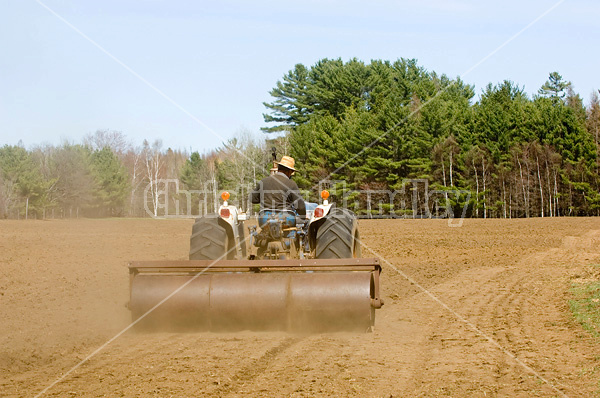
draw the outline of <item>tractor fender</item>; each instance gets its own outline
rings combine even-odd
[[[229,244],[227,249],[232,251],[235,257],[241,259],[245,259],[247,255],[247,249],[243,219],[245,219],[245,214],[243,218],[236,206],[229,205],[225,201],[219,208],[218,213],[219,217],[218,218],[219,225],[223,227],[227,232]]]

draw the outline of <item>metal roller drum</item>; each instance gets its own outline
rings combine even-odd
[[[145,329],[172,330],[182,330],[186,329],[220,331],[254,330],[321,331],[356,330],[365,331],[374,324],[375,308],[379,307],[378,277],[379,273],[378,265],[361,259],[349,259],[353,264],[340,265],[339,260],[312,260],[304,265],[283,260],[269,261],[268,265],[253,264],[245,267],[238,262],[224,261],[210,265],[202,261],[178,262],[135,263],[130,266],[131,276],[131,290],[130,307],[134,321],[143,316],[138,325]]]
[[[142,319],[139,326],[143,328],[160,330],[197,328],[204,329],[209,327],[208,321],[210,277],[199,277],[192,280],[192,276],[172,275],[140,275],[132,280],[129,306],[132,312],[132,319],[136,320],[152,309],[149,314]],[[176,289],[181,289],[175,294],[165,301]]]
[[[362,272],[340,272],[338,273],[327,273],[299,274],[294,276],[291,280],[289,292],[290,296],[288,304],[290,319],[290,329],[295,330],[316,330],[320,331],[339,330],[358,330],[365,331],[374,324],[374,309],[371,303],[371,282],[373,278],[372,273]]]

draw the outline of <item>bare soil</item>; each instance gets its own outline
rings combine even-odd
[[[593,396],[599,394],[600,350],[596,341],[572,317],[568,305],[570,284],[589,277],[591,264],[600,264],[600,220],[591,218],[515,220],[466,220],[461,228],[450,228],[445,220],[377,220],[360,222],[364,257],[377,255],[385,262],[381,281],[385,306],[378,311],[375,332],[367,334],[338,333],[311,335],[248,332],[226,334],[204,333],[175,334],[127,332],[112,341],[90,359],[45,392],[43,396],[287,396],[294,397],[335,396],[371,397],[490,396]],[[186,259],[192,220],[109,219],[58,221],[0,221],[0,396],[34,397],[83,360],[129,325],[127,261],[131,260]]]

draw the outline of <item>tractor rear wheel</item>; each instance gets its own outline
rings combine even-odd
[[[189,260],[213,260],[233,258],[234,253],[228,253],[229,237],[226,230],[219,222],[219,216],[215,214],[209,214],[205,216],[197,219],[193,226],[190,241],[190,245]]]
[[[317,232],[315,255],[317,259],[354,258],[361,257],[359,236],[357,226],[357,221],[353,213],[344,209],[333,208],[327,216],[325,221],[319,228]]]

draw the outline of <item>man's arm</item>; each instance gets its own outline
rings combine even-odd
[[[306,217],[306,208],[304,200],[300,194],[300,190],[295,182],[291,181],[292,188],[290,189],[288,199],[295,209],[299,216]]]

